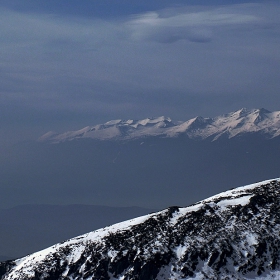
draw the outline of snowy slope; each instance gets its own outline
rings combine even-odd
[[[5,280],[28,279],[106,279],[114,280],[135,279],[143,280],[154,279],[160,280],[207,279],[278,279],[280,271],[280,179],[274,179],[238,188],[216,195],[185,208],[171,207],[162,211],[117,224],[79,236],[23,258],[11,262],[1,263],[0,272]]]
[[[223,135],[230,138],[246,133],[254,133],[259,132],[263,134],[268,138],[272,138],[280,135],[280,111],[270,112],[264,109],[254,109],[252,110],[242,109],[235,112],[213,118],[209,118],[197,117],[184,122],[174,122],[169,118],[162,117],[140,120],[114,120],[98,125],[91,127],[89,126],[77,131],[71,131],[60,134],[53,132],[49,132],[39,138],[40,141],[50,141],[55,143],[67,141],[79,138],[89,138],[102,140],[111,139],[118,139],[123,140],[150,136],[173,137],[184,135],[190,138],[196,138],[203,139],[210,138],[216,140]]]

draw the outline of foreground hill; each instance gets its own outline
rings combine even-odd
[[[280,262],[279,258],[280,244],[280,179],[275,179],[237,188],[211,197],[186,208],[172,207],[162,211],[144,216],[82,235],[51,247],[18,260],[2,263],[0,267],[4,280],[27,279],[129,279],[140,280],[155,279],[159,280],[200,279],[274,279],[280,276]]]

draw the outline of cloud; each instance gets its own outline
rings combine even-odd
[[[214,9],[209,11],[187,12],[173,11],[174,14],[167,17],[162,16],[157,12],[151,12],[134,17],[131,21],[127,22],[127,24],[132,31],[132,38],[139,40],[150,40],[165,43],[173,43],[179,40],[188,40],[194,42],[207,42],[211,41],[212,35],[212,30],[222,26],[223,28],[235,26],[255,24],[259,23],[262,20],[258,17],[253,15],[247,14],[234,13],[226,9]]]

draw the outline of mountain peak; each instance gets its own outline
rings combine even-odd
[[[237,111],[233,113],[235,114],[238,114],[239,117],[244,117],[245,116],[250,112],[252,112],[246,108],[242,108]]]
[[[267,110],[263,109],[256,110],[256,114],[255,112],[256,117],[254,121],[255,124],[258,124],[266,119],[270,118],[269,117],[268,114],[271,113]]]
[[[279,234],[280,228],[279,210],[280,192],[280,179],[278,178],[230,190],[208,198],[188,207],[170,207],[162,211],[120,223],[82,235],[55,245],[46,249],[17,260],[4,263],[0,265],[4,280],[27,279],[137,279],[143,280],[150,279],[160,280],[175,279],[256,279],[269,280],[280,276],[280,264],[279,260],[280,240]]]
[[[122,122],[122,120],[120,119],[116,119],[118,120],[113,120],[109,121],[104,124],[105,126],[109,126],[116,125]]]

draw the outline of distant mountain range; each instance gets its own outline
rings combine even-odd
[[[216,195],[185,208],[175,207],[170,207],[162,211],[144,216],[97,230],[60,243],[46,249],[13,261],[5,262],[0,264],[0,274],[3,280],[30,279],[50,280],[55,279],[65,279],[147,280],[188,279],[199,280],[203,279],[236,280],[243,280],[256,279],[263,280],[276,279],[280,278],[280,261],[279,257],[280,245],[280,179],[275,179],[241,187]]]
[[[173,121],[169,118],[163,117],[153,118],[149,118],[141,120],[114,120],[101,124],[90,127],[88,126],[77,131],[70,131],[59,134],[53,132],[49,132],[40,137],[38,141],[48,141],[56,143],[86,138],[105,140],[113,139],[120,140],[124,140],[154,136],[167,137],[173,137],[186,136],[191,139],[209,139],[214,141],[222,137],[231,138],[248,133],[259,133],[268,138],[273,138],[280,135],[280,111],[271,112],[265,109],[257,109],[249,110],[244,108],[237,111],[213,118],[196,117],[186,121]]]

